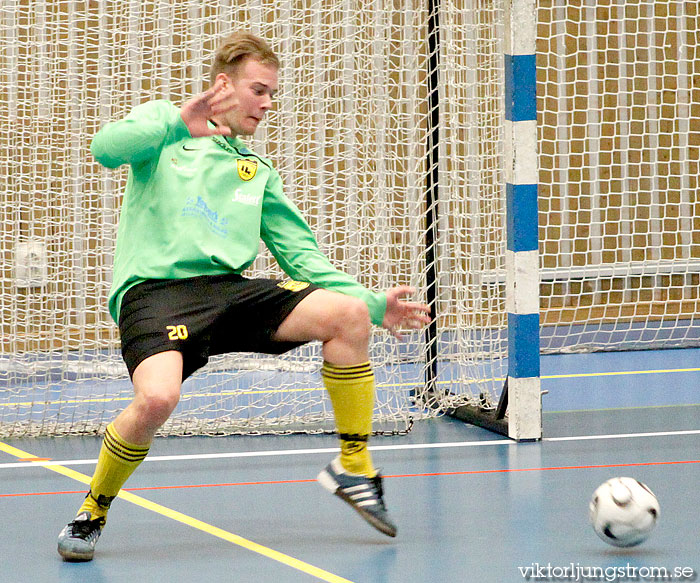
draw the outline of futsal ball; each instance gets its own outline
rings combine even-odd
[[[616,477],[605,482],[596,489],[591,500],[589,508],[589,519],[597,535],[606,542],[616,547],[631,547],[637,545],[646,540],[655,526],[659,516],[660,508],[656,497],[646,485],[635,479],[627,477]]]

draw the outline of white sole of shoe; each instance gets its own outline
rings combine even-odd
[[[321,484],[322,487],[331,493],[335,494],[340,486],[335,479],[324,469],[319,473],[317,477],[317,481]]]
[[[59,546],[58,552],[64,560],[71,561],[89,561],[93,559],[94,554],[94,550],[90,552],[79,552],[62,549]]]

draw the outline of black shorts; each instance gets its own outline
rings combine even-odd
[[[234,274],[228,274],[173,280],[151,280],[138,284],[127,291],[121,303],[119,325],[123,358],[131,376],[139,363],[148,357],[161,352],[175,350],[183,354],[183,380],[207,363],[209,356],[232,352],[256,352],[272,354],[280,354],[305,343],[274,341],[272,337],[282,322],[302,299],[318,288],[303,282],[256,279],[250,279]]]

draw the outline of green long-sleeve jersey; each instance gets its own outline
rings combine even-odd
[[[128,163],[130,168],[120,216],[109,305],[110,314],[118,322],[121,302],[126,291],[138,283],[152,279],[179,279],[197,276],[242,272],[254,262],[261,238],[285,273],[292,279],[310,283],[362,299],[367,304],[373,324],[381,325],[386,308],[386,294],[369,291],[350,276],[336,269],[319,249],[310,228],[296,207],[283,193],[282,181],[270,161],[252,152],[238,139],[218,136],[193,138],[181,118],[179,108],[164,99],[136,106],[124,119],[107,124],[95,135],[91,144],[92,155],[104,166],[112,168]]]

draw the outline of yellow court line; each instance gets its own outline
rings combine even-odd
[[[690,372],[699,372],[700,368],[683,368],[681,369],[665,369],[653,370],[631,371],[618,371],[606,372],[584,373],[575,373],[559,375],[544,375],[540,378],[547,379],[578,378],[588,377],[630,375],[657,374]]]
[[[141,497],[132,493],[121,490],[118,497],[146,509],[204,532],[280,563],[329,583],[353,583],[347,579],[341,577],[285,554],[274,550],[204,522]],[[91,478],[86,475],[66,467],[58,465],[43,466],[52,471],[85,484],[90,485]],[[40,459],[35,455],[28,453],[0,441],[0,450],[17,458]]]
[[[664,409],[678,408],[699,407],[700,403],[684,403],[682,404],[652,405],[620,407],[608,407],[596,409],[585,409],[563,410],[546,411],[542,413],[546,415],[565,413],[592,413],[607,412],[632,411],[650,409],[657,409],[666,408]]]
[[[630,375],[661,374],[692,372],[700,372],[700,368],[680,368],[673,369],[599,372],[589,373],[574,373],[555,375],[543,375],[539,378],[546,380],[555,379],[598,377]],[[28,401],[0,403],[0,408],[40,406],[94,403],[102,403],[133,400],[132,396],[119,397],[93,398],[47,401]],[[252,395],[301,392],[323,391],[323,387],[309,387],[309,388],[233,391],[202,393],[190,395],[184,394],[180,400],[184,401],[209,397]],[[377,389],[409,387],[415,387],[417,382],[408,382],[406,383],[377,383]],[[486,379],[473,379],[474,381],[491,382],[504,382],[506,378],[490,378]],[[455,380],[443,380],[435,383],[439,385],[455,384]]]

